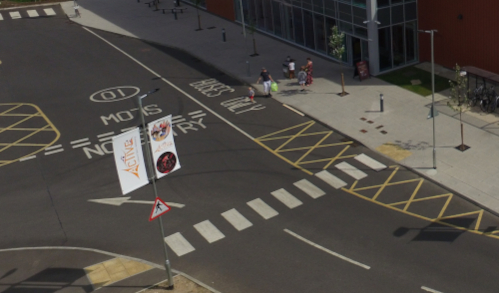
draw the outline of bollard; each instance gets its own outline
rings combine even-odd
[[[249,78],[251,76],[250,71],[250,65],[249,61],[246,61],[247,65],[247,74]]]
[[[226,33],[224,28],[222,28],[222,36],[223,42],[226,42]]]
[[[384,105],[383,94],[380,94],[380,112],[384,112]]]
[[[174,15],[174,19],[177,20],[178,20],[177,16],[177,12],[176,8],[172,8],[174,9],[172,11]]]

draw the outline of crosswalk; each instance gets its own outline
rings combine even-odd
[[[164,239],[167,244],[178,257],[182,256],[191,252],[196,251],[194,247],[181,233],[177,232],[169,236]],[[210,244],[216,242],[225,238],[225,235],[209,220],[205,220],[193,225],[194,229]],[[222,213],[221,216],[232,226],[238,231],[242,231],[254,225],[242,214],[237,209],[233,208]],[[279,212],[267,203],[261,198],[256,198],[245,203],[254,211],[265,220],[271,219],[279,215]],[[304,204],[296,195],[283,188],[281,188],[270,193],[276,199],[289,209],[294,209]],[[313,199],[317,199],[327,194],[321,189],[307,179],[303,179],[293,183],[294,186]],[[360,180],[367,177],[368,174],[345,161],[335,165],[336,169],[351,177],[356,180]],[[317,178],[319,178],[336,189],[346,186],[348,184],[327,170],[323,170],[315,174]],[[354,158],[364,165],[375,171],[380,171],[388,167],[364,154],[360,154]]]
[[[38,9],[34,9],[15,11],[1,11],[0,14],[0,21],[5,20],[12,19],[12,20],[24,18],[36,18],[42,16],[53,16],[57,15],[53,8],[47,8],[43,9],[39,8]]]

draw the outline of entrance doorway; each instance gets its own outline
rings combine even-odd
[[[361,40],[358,38],[352,37],[352,60],[354,67],[356,63],[362,61],[362,53]]]

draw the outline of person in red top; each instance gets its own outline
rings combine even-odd
[[[306,86],[310,86],[313,82],[313,61],[312,63],[311,58],[307,58],[307,66],[306,64],[305,69],[307,73],[307,75]]]

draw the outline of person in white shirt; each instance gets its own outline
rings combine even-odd
[[[288,65],[289,73],[289,77],[290,79],[294,79],[295,77],[294,72],[295,74],[295,60],[293,59],[291,59]]]

